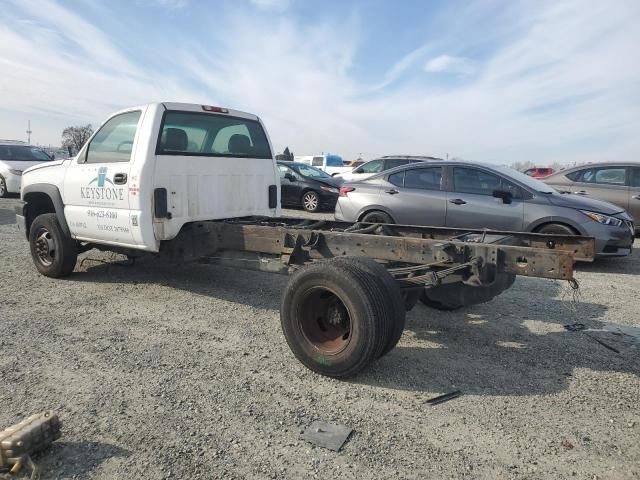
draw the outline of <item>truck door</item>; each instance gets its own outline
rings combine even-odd
[[[64,189],[65,215],[73,237],[82,240],[99,240],[129,246],[134,245],[130,222],[131,217],[128,186],[131,158],[136,146],[136,133],[143,114],[141,110],[118,113],[101,126],[88,145],[68,167],[65,174]]]

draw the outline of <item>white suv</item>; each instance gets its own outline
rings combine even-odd
[[[9,141],[0,141],[0,198],[5,197],[11,193],[17,194],[20,193],[22,174],[24,170],[40,163],[52,161],[54,159],[41,149],[21,142]]]

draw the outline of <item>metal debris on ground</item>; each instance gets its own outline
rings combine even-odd
[[[440,404],[458,397],[462,395],[462,392],[459,390],[457,390],[452,392],[435,397],[428,400],[425,402],[433,406]]]
[[[31,416],[17,424],[0,432],[0,471],[10,469],[10,473],[17,473],[26,463],[32,470],[31,478],[37,478],[38,470],[32,459],[31,455],[44,449],[61,436],[61,424],[57,415],[50,411]]]
[[[352,429],[343,425],[332,424],[320,421],[315,421],[303,432],[302,437],[305,440],[320,447],[326,448],[335,451],[339,451],[348,438],[352,431]]]

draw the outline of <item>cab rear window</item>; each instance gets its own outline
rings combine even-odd
[[[160,135],[157,142],[156,155],[224,157],[247,158],[261,158],[270,159],[272,156],[266,136],[262,127],[258,121],[225,115],[219,115],[207,113],[168,111],[164,116]]]

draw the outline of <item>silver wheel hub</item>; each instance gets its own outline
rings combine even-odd
[[[35,242],[35,252],[38,259],[43,265],[48,266],[52,264],[55,258],[56,248],[53,240],[49,231],[41,227],[37,234]]]
[[[309,210],[314,210],[317,208],[318,204],[318,198],[313,194],[308,194],[310,193],[304,195],[303,201],[305,208]]]

